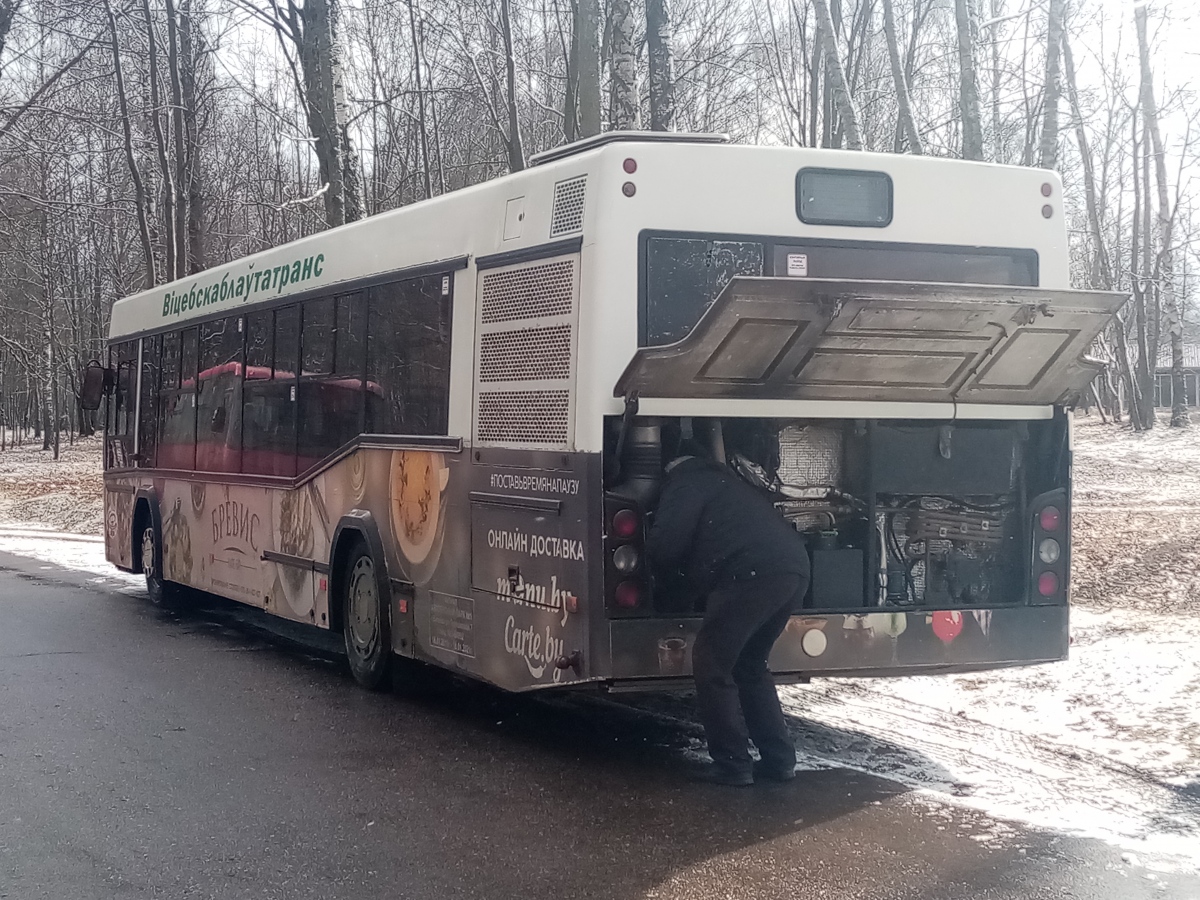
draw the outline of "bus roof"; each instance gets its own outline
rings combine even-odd
[[[536,167],[318,233],[131,296],[114,302],[110,330],[111,340],[178,328],[180,324],[250,310],[276,301],[337,292],[338,286],[420,267],[426,274],[464,268],[472,257],[537,247],[559,236],[579,239],[584,225],[582,212],[574,229],[556,235],[552,210],[560,185],[587,177],[589,219],[613,197],[622,200],[619,187],[629,176],[620,170],[623,157],[656,158],[661,168],[694,170],[710,183],[721,171],[745,184],[749,173],[815,166],[884,171],[896,180],[898,191],[903,182],[919,182],[922,194],[942,182],[987,186],[989,199],[1003,195],[1015,182],[1051,185],[1056,199],[1061,197],[1061,184],[1052,172],[947,159],[818,149],[750,146],[725,143],[722,135],[623,134],[599,136],[538,155]],[[791,215],[797,236],[852,238],[856,240],[900,240],[896,229],[873,229],[871,234],[803,225]],[[506,232],[513,202],[520,202],[524,228],[514,237]],[[961,223],[949,218],[924,231],[951,234],[960,242]],[[651,217],[659,212],[644,203],[644,227],[656,227]],[[945,193],[931,198],[931,204],[961,203]],[[697,198],[680,195],[680,209],[690,211]],[[600,190],[606,178],[615,179],[615,190]],[[643,164],[637,177],[644,178],[650,166]],[[742,196],[740,213],[745,220],[746,198]],[[628,228],[627,213],[622,212],[621,228]],[[677,183],[663,171],[663,182]],[[695,182],[687,192],[697,194]]]

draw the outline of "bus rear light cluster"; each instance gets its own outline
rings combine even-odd
[[[1055,600],[1063,598],[1068,577],[1067,522],[1063,511],[1066,507],[1066,491],[1055,491],[1035,499],[1033,504],[1031,576],[1036,594],[1034,599]]]
[[[647,592],[643,571],[643,517],[633,501],[611,496],[606,500],[606,581],[609,591],[609,609],[625,615],[645,613]]]

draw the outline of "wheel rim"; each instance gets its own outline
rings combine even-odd
[[[148,526],[143,532],[141,546],[141,554],[143,570],[148,584],[154,584],[158,578],[158,574],[155,564],[155,536],[153,526]]]
[[[378,643],[379,627],[379,608],[377,587],[371,560],[366,557],[359,557],[350,573],[348,597],[349,605],[348,627],[352,646],[356,655],[364,659],[369,658],[374,653]]]

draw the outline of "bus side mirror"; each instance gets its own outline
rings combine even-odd
[[[85,368],[82,374],[79,401],[81,408],[86,411],[94,411],[99,409],[105,394],[110,393],[115,380],[110,369],[102,366],[99,361],[93,360]]]
[[[227,412],[226,407],[220,406],[214,410],[211,423],[211,431],[214,433],[221,433],[225,431],[227,424]]]

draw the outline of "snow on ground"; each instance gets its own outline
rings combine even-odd
[[[1161,427],[1144,436],[1083,418],[1076,429],[1074,598],[1072,658],[1067,663],[967,675],[880,680],[825,680],[781,691],[802,748],[802,765],[811,768],[847,767],[886,777],[918,789],[921,796],[976,808],[998,818],[1109,841],[1149,865],[1168,870],[1200,871],[1200,492],[1200,426],[1183,432]],[[102,519],[99,441],[91,440],[64,449],[59,463],[31,446],[0,453],[0,550],[90,572],[96,581],[130,591],[140,590],[140,579],[119,574],[104,560],[100,531]]]
[[[1172,616],[1077,609],[1074,614],[1072,656],[1066,663],[978,674],[871,681],[829,680],[781,691],[790,715],[826,726],[823,744],[807,743],[802,764],[808,767],[846,766],[895,779],[925,792],[1001,817],[1048,829],[1109,841],[1166,870],[1200,870],[1200,704],[1200,646],[1193,631]]]
[[[103,526],[103,485],[101,473],[102,445],[99,438],[77,439],[73,446],[64,439],[60,440],[60,460],[54,461],[52,451],[42,451],[40,441],[0,451],[0,522],[38,525],[66,532],[101,535]],[[4,438],[6,446],[11,439],[11,433]]]

